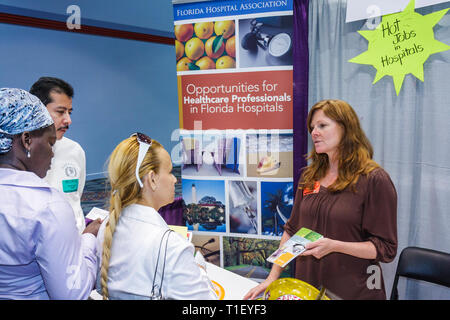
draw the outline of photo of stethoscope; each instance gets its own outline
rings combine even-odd
[[[289,53],[292,47],[292,41],[291,37],[288,33],[282,32],[275,34],[270,34],[264,33],[263,26],[265,25],[261,22],[258,22],[256,18],[250,21],[250,32],[245,34],[241,41],[241,46],[244,50],[253,51],[257,51],[259,46],[262,50],[266,50],[272,57],[278,58],[283,57]]]

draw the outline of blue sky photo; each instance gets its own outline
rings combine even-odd
[[[294,197],[293,186],[293,182],[261,182],[261,199],[262,221],[262,235],[281,236],[284,230],[280,227],[285,223],[284,219],[289,219],[293,205]],[[269,201],[274,200],[276,195],[279,195],[278,209],[283,216],[282,218],[278,212],[275,205],[271,207]],[[274,221],[274,216],[276,213],[276,227]]]
[[[195,184],[196,192],[197,202],[205,196],[210,196],[221,202],[225,205],[225,182],[222,180],[200,180],[182,179],[182,193],[186,204],[192,203],[192,184]]]

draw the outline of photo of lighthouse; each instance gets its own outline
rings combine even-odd
[[[182,179],[182,191],[186,206],[184,213],[184,217],[186,221],[186,225],[189,230],[198,231],[221,232],[226,232],[225,205],[225,182],[221,180],[200,180]]]

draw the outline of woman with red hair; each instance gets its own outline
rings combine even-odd
[[[280,246],[303,226],[322,234],[323,238],[307,245],[307,250],[296,259],[295,277],[318,287],[322,286],[343,299],[386,299],[385,291],[380,262],[390,262],[395,258],[397,250],[397,196],[395,188],[387,172],[380,167],[373,159],[373,149],[361,126],[357,115],[349,104],[340,100],[323,100],[314,105],[309,112],[307,120],[308,129],[314,146],[308,157],[309,165],[304,169],[299,183],[291,216],[286,223]],[[282,269],[275,263],[267,279],[248,293],[245,298],[253,299],[266,289],[268,285],[280,276]]]

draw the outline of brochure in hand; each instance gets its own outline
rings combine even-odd
[[[95,220],[99,218],[103,221],[109,214],[109,211],[101,209],[97,207],[93,207],[90,211],[85,217],[86,218],[91,220]]]
[[[269,262],[274,263],[282,267],[284,267],[292,260],[306,250],[306,244],[317,240],[323,238],[323,236],[307,228],[302,228],[288,240],[277,250],[270,256],[267,259]]]

